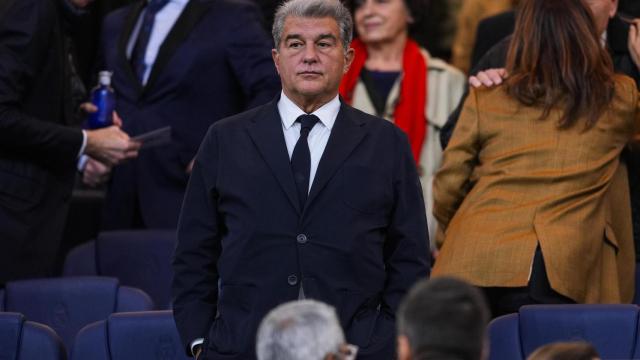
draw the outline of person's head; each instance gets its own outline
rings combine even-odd
[[[352,0],[351,6],[354,17],[356,31],[360,40],[367,44],[374,44],[391,42],[401,36],[405,36],[409,33],[410,29],[422,16],[423,9],[427,8],[428,4],[428,0]]]
[[[607,28],[609,20],[616,14],[618,6],[618,0],[583,0],[585,4],[589,7],[593,15],[596,28],[598,34],[602,34]]]
[[[276,67],[281,79],[283,90],[288,97],[300,106],[307,104],[324,104],[336,96],[342,76],[346,73],[353,59],[354,50],[349,47],[352,37],[352,19],[348,11],[339,0],[289,0],[281,5],[276,12],[272,31],[275,45],[272,54]]]
[[[398,336],[398,360],[435,359],[481,360],[485,355],[486,327],[489,320],[489,311],[485,300],[480,290],[458,279],[447,277],[439,277],[428,280],[424,280],[417,283],[405,298],[399,308],[397,316]]]
[[[281,305],[270,311],[262,321],[258,329],[256,349],[258,360],[330,360],[344,359],[342,355],[345,350],[345,337],[336,314],[334,308],[323,303],[311,300],[289,302]]]
[[[586,342],[556,342],[558,343],[553,343],[542,346],[534,351],[526,360],[599,360],[600,357],[596,349],[590,344]]]
[[[557,106],[562,109],[558,123],[560,128],[569,128],[580,118],[587,118],[586,127],[592,127],[606,109],[613,96],[613,68],[611,59],[601,43],[601,37],[596,27],[590,8],[581,0],[523,0],[507,57],[507,69],[510,75],[506,82],[506,91],[523,105],[543,108],[541,119],[546,119]]]

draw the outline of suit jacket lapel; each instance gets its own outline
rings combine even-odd
[[[253,123],[249,126],[248,131],[250,136],[267,164],[270,168],[294,208],[300,213],[301,211],[298,200],[297,191],[292,172],[283,132],[281,120],[277,106],[277,98],[270,103],[253,119]]]
[[[156,82],[159,75],[162,71],[178,48],[189,35],[202,16],[209,8],[213,0],[190,0],[172,28],[161,46],[153,66],[147,83],[143,91],[147,91]]]
[[[341,107],[326,147],[322,156],[307,200],[305,204],[305,209],[309,206],[330,180],[341,165],[366,135],[366,130],[365,123],[353,115],[353,110],[344,105],[341,98]]]
[[[117,47],[119,68],[123,70],[130,82],[134,87],[138,95],[142,89],[142,87],[132,68],[127,55],[127,45],[140,15],[145,6],[145,0],[142,0],[135,4],[125,19],[123,31],[121,32]]]

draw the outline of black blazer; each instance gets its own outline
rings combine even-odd
[[[300,209],[277,106],[276,101],[214,124],[210,129],[199,151],[182,210],[178,233],[179,242],[174,257],[174,316],[185,345],[200,337],[205,337],[205,359],[253,359],[256,330],[263,316],[278,304],[297,299],[301,281],[307,298],[316,299],[335,306],[348,340],[360,347],[359,359],[392,359],[395,351],[395,313],[401,299],[416,280],[427,277],[429,273],[429,248],[427,227],[420,183],[405,134],[391,123],[342,105],[321,160],[304,209]]]
[[[147,228],[175,228],[188,179],[186,168],[195,155],[198,147],[209,126],[215,121],[269,101],[280,91],[280,85],[271,56],[271,40],[261,26],[259,9],[254,4],[239,0],[190,0],[161,46],[146,86],[142,86],[134,74],[126,55],[126,48],[139,15],[143,9],[144,1],[140,1],[111,13],[104,21],[102,40],[103,67],[114,72],[113,85],[117,95],[116,109],[124,121],[123,128],[129,135],[133,136],[166,126],[172,126],[172,142],[165,146],[141,151],[138,158],[115,168],[107,197],[104,228],[127,228],[133,225],[134,209],[138,206]]]
[[[72,116],[66,57],[63,38],[60,3],[56,0],[7,0],[0,4],[0,112],[0,237],[3,245],[0,254],[0,285],[8,280],[46,274],[54,259],[59,241],[58,229],[48,234],[41,233],[52,229],[44,226],[57,213],[65,213],[63,205],[70,195],[75,173],[75,165],[82,142],[81,131],[67,126]],[[54,227],[59,228],[65,220],[63,215]]]

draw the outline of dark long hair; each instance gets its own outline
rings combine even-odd
[[[586,117],[586,128],[592,127],[606,110],[613,96],[613,68],[611,58],[601,44],[590,9],[580,0],[523,0],[507,57],[507,69],[510,75],[506,82],[506,92],[526,106],[539,106],[543,108],[541,119],[547,118],[553,108],[563,107],[563,114],[558,123],[559,128],[567,128],[573,125],[579,118]]]

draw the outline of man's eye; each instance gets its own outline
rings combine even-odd
[[[293,42],[289,44],[289,48],[298,48],[302,47],[302,43],[300,42]]]
[[[331,47],[331,43],[327,42],[320,42],[316,45],[320,48],[327,48]]]

